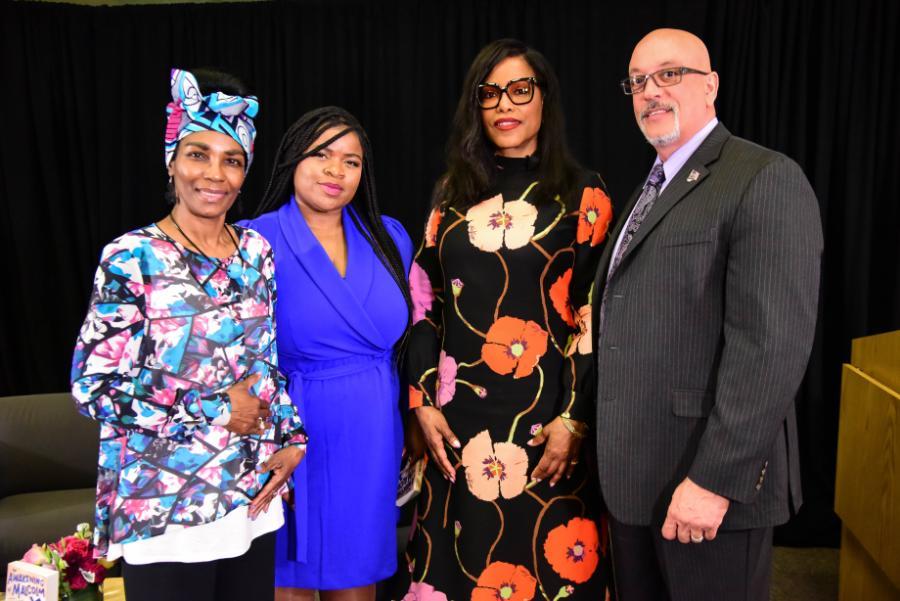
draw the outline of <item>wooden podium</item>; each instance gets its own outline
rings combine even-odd
[[[900,601],[900,331],[856,339],[852,343],[851,363],[843,365],[835,501],[835,510],[843,522],[840,558],[839,597],[840,601]]]

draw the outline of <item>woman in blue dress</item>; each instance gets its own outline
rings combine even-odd
[[[288,390],[309,432],[308,455],[294,475],[293,501],[285,527],[278,532],[276,551],[276,600],[312,600],[317,589],[323,601],[373,600],[376,582],[392,575],[396,569],[396,493],[403,434],[398,398],[397,354],[409,327],[412,306],[406,279],[414,251],[409,237],[397,220],[381,216],[376,203],[371,148],[364,130],[355,118],[343,109],[328,106],[305,114],[285,133],[275,161],[275,168],[255,219],[245,223],[268,239],[274,250],[279,298],[276,314],[279,367],[288,379]]]

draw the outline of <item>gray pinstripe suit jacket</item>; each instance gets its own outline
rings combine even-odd
[[[637,525],[661,525],[675,486],[687,476],[700,485],[732,500],[722,526],[729,530],[782,524],[801,503],[794,399],[804,374],[812,344],[817,312],[822,235],[817,199],[800,167],[788,157],[733,136],[719,123],[660,195],[609,282],[605,282],[613,244],[637,199],[639,189],[624,208],[600,262],[594,294],[594,324],[599,325],[597,312],[604,286],[608,286],[604,327],[595,347],[597,364],[597,442],[600,484],[612,515],[620,522]]]

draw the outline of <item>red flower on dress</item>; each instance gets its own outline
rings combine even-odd
[[[567,524],[559,526],[550,531],[544,543],[544,554],[554,571],[563,578],[578,583],[584,583],[589,579],[596,569],[599,562],[599,557],[597,552],[599,544],[599,535],[596,525],[593,521],[583,518],[577,517],[570,520]]]
[[[443,216],[443,212],[437,209],[432,209],[428,218],[425,230],[425,247],[427,248],[436,246],[437,242],[437,233]]]
[[[515,371],[513,378],[525,377],[532,373],[540,358],[546,352],[548,334],[537,323],[507,316],[500,318],[492,324],[486,335],[486,341],[482,347],[481,356],[490,369],[501,375],[505,375]]]
[[[576,240],[579,244],[590,241],[590,246],[595,246],[605,239],[612,217],[612,207],[609,197],[599,188],[585,188],[583,193],[579,211]]]
[[[409,407],[410,410],[420,407],[424,405],[424,395],[422,391],[416,386],[410,385],[408,389]]]
[[[471,601],[531,601],[534,597],[536,586],[536,580],[524,566],[502,562],[492,562],[479,576],[475,587],[472,592]]]
[[[573,272],[570,267],[550,286],[549,295],[554,308],[569,327],[574,327],[576,322],[572,308],[569,301],[570,288]]]

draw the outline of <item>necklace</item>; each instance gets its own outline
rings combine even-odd
[[[169,213],[169,217],[178,231],[185,239],[193,247],[208,261],[220,264],[221,260],[217,258],[210,258],[184,231],[177,222],[174,217],[173,213]],[[234,245],[236,250],[239,248],[238,243],[233,234],[226,225],[222,225]]]

